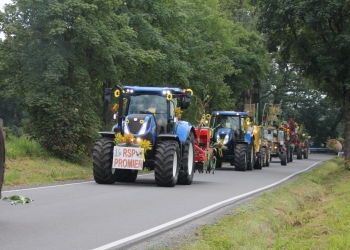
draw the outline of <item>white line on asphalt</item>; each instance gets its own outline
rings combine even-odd
[[[96,181],[87,181],[85,182],[79,182],[67,184],[62,184],[46,186],[39,187],[33,188],[20,189],[12,190],[8,190],[4,191],[3,189],[2,193],[15,192],[21,191],[34,190],[39,189],[52,188],[66,186],[76,185],[89,183],[94,182]],[[150,174],[141,174],[143,175],[139,175],[139,177],[141,176],[152,175]]]
[[[214,208],[216,208],[226,203],[228,203],[245,197],[262,191],[277,185],[299,174],[308,170],[323,161],[320,161],[315,163],[309,167],[301,171],[295,173],[279,181],[264,187],[244,194],[237,196],[231,198],[214,204],[192,213],[174,220],[152,228],[136,234],[130,236],[116,241],[94,249],[92,250],[105,250],[123,244],[127,242],[147,235],[175,224],[190,218],[194,217],[210,210]]]

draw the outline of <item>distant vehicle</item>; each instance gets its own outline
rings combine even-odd
[[[223,162],[228,162],[233,166],[235,166],[235,171],[243,171],[262,168],[263,161],[257,161],[257,155],[254,148],[254,141],[253,128],[251,125],[250,118],[247,112],[225,111],[213,111],[211,115],[210,126],[213,130],[212,143],[216,149],[216,168],[220,168]]]

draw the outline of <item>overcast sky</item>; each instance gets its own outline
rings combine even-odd
[[[10,3],[11,3],[11,0],[0,0],[0,10],[3,11],[3,8],[5,4]],[[4,37],[5,36],[1,33],[3,32],[0,32],[0,38],[3,39]]]
[[[6,3],[11,3],[11,0],[0,0],[0,8],[3,12],[3,8]]]

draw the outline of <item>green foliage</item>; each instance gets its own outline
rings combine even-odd
[[[91,109],[91,102],[89,98],[84,95],[88,90],[83,91],[75,94],[73,90],[68,88],[59,94],[41,98],[38,102],[35,96],[31,101],[28,97],[28,112],[31,117],[36,117],[35,121],[29,118],[25,120],[25,123],[28,133],[49,151],[55,155],[65,159],[76,160],[92,151],[93,143],[97,136],[96,131],[99,122],[95,114]]]
[[[17,159],[21,157],[47,157],[50,155],[47,151],[43,149],[39,143],[26,137],[11,137],[7,136],[6,143],[6,156],[10,159]]]

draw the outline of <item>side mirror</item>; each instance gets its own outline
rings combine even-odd
[[[180,107],[182,108],[180,109],[186,109],[190,106],[191,98],[191,93],[190,91],[186,91],[185,94],[183,102],[182,102]]]
[[[104,102],[106,103],[110,103],[112,94],[113,93],[112,88],[105,88],[104,93]]]

